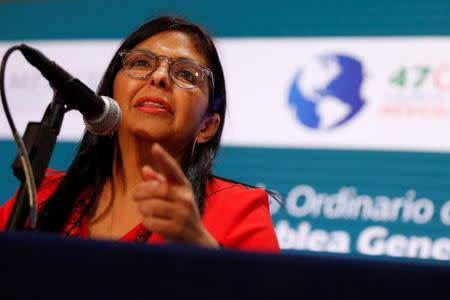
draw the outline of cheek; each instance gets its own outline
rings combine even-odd
[[[189,91],[188,93],[184,92],[184,97],[179,97],[181,98],[179,102],[181,107],[184,112],[184,116],[189,120],[186,121],[197,123],[201,121],[206,113],[208,104],[208,97],[203,92],[199,91]]]
[[[136,81],[130,80],[121,70],[116,76],[113,85],[113,97],[118,103],[121,108],[125,108],[127,104],[129,104],[134,94],[136,93],[140,86]]]

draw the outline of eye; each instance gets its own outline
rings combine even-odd
[[[196,78],[198,76],[191,71],[187,69],[185,69],[177,71],[176,76],[176,77],[180,79],[188,82],[193,84],[194,82],[195,84]]]
[[[184,60],[180,60],[175,62],[172,66],[171,70],[171,74],[176,81],[180,84],[185,85],[188,87],[192,87],[197,85],[200,79],[202,69],[198,66],[190,61]]]
[[[126,59],[125,65],[130,69],[149,69],[153,68],[155,64],[155,60],[152,57],[144,55],[140,53],[134,53],[129,55]]]
[[[141,59],[139,59],[134,61],[129,65],[132,67],[147,67],[151,65],[146,60],[142,59]]]

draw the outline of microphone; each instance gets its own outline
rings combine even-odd
[[[50,60],[39,51],[25,44],[20,44],[19,49],[22,53],[28,62],[35,66],[48,81],[53,88],[58,91],[68,108],[78,110],[82,114],[87,130],[96,135],[106,136],[112,134],[118,127],[121,116],[121,111],[116,101],[106,96],[98,96],[84,84],[79,80],[71,75],[53,61]]]

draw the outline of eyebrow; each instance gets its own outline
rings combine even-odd
[[[146,52],[149,52],[154,54],[158,56],[163,56],[167,57],[171,59],[177,60],[182,59],[193,61],[200,65],[201,66],[203,66],[204,65],[200,63],[200,61],[194,58],[179,56],[181,57],[175,57],[162,54],[159,54],[151,50],[147,49],[139,48],[131,49],[132,50],[138,50]]]

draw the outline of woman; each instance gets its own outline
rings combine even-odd
[[[225,247],[278,252],[279,249],[268,208],[267,194],[261,189],[249,189],[241,185],[215,177],[211,174],[213,160],[218,149],[224,122],[226,99],[224,77],[219,58],[211,37],[199,27],[183,19],[172,17],[161,17],[143,25],[126,39],[115,54],[100,84],[99,94],[113,97],[122,109],[122,117],[118,129],[111,137],[100,137],[86,132],[74,160],[66,174],[59,172],[49,172],[39,190],[38,196],[40,207],[37,229],[41,231],[61,232],[65,235],[156,243],[166,241],[179,242],[214,248]],[[13,203],[12,199],[0,210],[0,225],[4,228]]]

